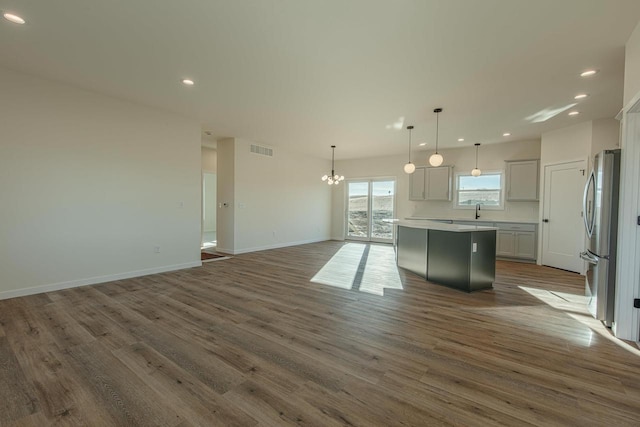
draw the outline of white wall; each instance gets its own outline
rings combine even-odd
[[[331,211],[331,189],[319,179],[331,166],[327,160],[308,157],[279,148],[275,148],[273,158],[250,153],[250,141],[239,139],[218,142],[219,170],[218,179],[224,183],[223,187],[230,191],[228,169],[221,164],[230,160],[231,150],[233,155],[233,187],[226,197],[219,196],[220,201],[226,200],[233,205],[226,209],[228,215],[222,222],[218,221],[218,235],[225,233],[225,240],[218,243],[228,252],[236,254],[246,252],[326,240],[330,239]],[[233,230],[233,239],[227,239],[228,234]],[[233,226],[230,220],[229,216],[233,216]]]
[[[544,166],[550,164],[582,160],[589,158],[591,153],[592,131],[592,121],[586,121],[564,128],[542,134],[541,145],[541,170],[544,171]]]
[[[438,218],[466,218],[473,219],[474,213],[467,210],[453,209],[453,201],[436,202],[432,201],[409,201],[409,176],[402,169],[407,160],[406,154],[397,156],[370,158],[340,161],[336,162],[336,172],[345,176],[347,180],[361,178],[396,177],[396,217],[403,218],[410,216],[424,216]],[[482,145],[479,152],[479,167],[484,171],[505,169],[505,160],[536,159],[540,157],[540,140]],[[490,220],[510,219],[521,220],[537,220],[538,202],[505,202],[505,210],[488,210],[483,213],[483,219]],[[456,149],[440,150],[444,157],[444,165],[454,165],[454,174],[458,172],[470,172],[475,165],[475,146]],[[345,203],[346,197],[345,188],[341,185],[333,191],[332,228],[332,238],[338,240],[345,238]],[[417,151],[412,153],[412,161],[418,166],[427,166],[430,152]]]
[[[217,150],[212,148],[206,147],[201,147],[202,167],[202,171],[208,173],[214,174],[217,173]]]
[[[198,123],[172,114],[6,70],[0,69],[0,191],[2,207],[0,211],[0,299],[9,297],[199,265],[200,215],[200,128]],[[160,246],[160,253],[154,253],[154,246]]]
[[[626,44],[625,51],[625,67],[624,90],[624,100],[623,105],[627,106],[638,93],[640,93],[640,22],[639,22]]]
[[[592,135],[591,158],[592,163],[595,155],[604,150],[611,149],[620,148],[620,122],[613,118],[608,119],[600,119],[592,121]]]

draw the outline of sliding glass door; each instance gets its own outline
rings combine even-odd
[[[371,179],[367,180],[347,181],[347,229],[346,233],[347,239],[383,242],[393,242],[393,228],[392,224],[383,220],[394,218],[395,198],[395,180],[389,179]]]

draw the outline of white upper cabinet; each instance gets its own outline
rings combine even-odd
[[[452,168],[448,165],[435,168],[429,167],[417,167],[414,173],[410,177],[410,181],[409,200],[442,200],[447,201],[451,200],[451,186]]]
[[[425,200],[425,167],[417,167],[414,173],[410,175],[410,181],[409,200]]]
[[[425,200],[438,200],[451,201],[451,182],[452,168],[449,166],[442,166],[435,168],[426,168],[425,187],[426,188],[425,195]]]
[[[520,161],[506,161],[506,200],[511,201],[538,201],[539,197],[539,160],[524,160]]]

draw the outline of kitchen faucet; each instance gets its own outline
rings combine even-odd
[[[481,217],[480,216],[479,211],[481,210],[480,205],[480,203],[477,203],[476,206],[475,218],[476,220]]]

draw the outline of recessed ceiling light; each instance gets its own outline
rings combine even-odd
[[[578,100],[579,99],[583,99],[589,96],[588,94],[579,94],[575,96],[574,99]]]
[[[3,13],[3,17],[7,20],[14,23],[19,24],[25,24],[26,22],[23,18],[17,15],[10,13],[6,12],[8,13]]]
[[[567,114],[570,116],[575,116],[580,114],[580,112],[578,111],[572,111]]]
[[[502,134],[504,135],[502,136],[506,137],[511,136],[511,133],[506,132]]]
[[[189,79],[183,79],[182,82],[184,85],[191,86],[192,86],[196,83],[193,80]]]
[[[598,71],[599,70],[595,70],[591,69],[592,70],[586,70],[579,75],[582,77],[587,77],[595,75]]]
[[[428,144],[426,143],[422,142],[424,143],[420,143],[419,146],[425,146]]]
[[[458,138],[457,142],[458,141],[459,142],[463,142],[464,140],[464,138]]]

